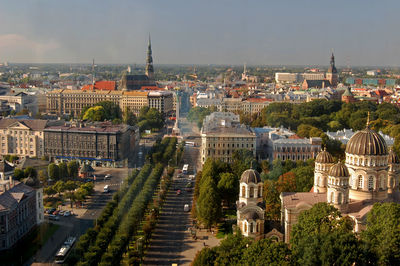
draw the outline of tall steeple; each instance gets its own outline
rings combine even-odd
[[[330,82],[331,86],[336,87],[338,82],[338,75],[337,70],[335,66],[335,58],[333,52],[332,53],[330,63],[330,65],[326,74],[326,79]]]
[[[151,42],[150,33],[149,35],[148,46],[147,53],[146,64],[145,73],[151,81],[152,80],[154,79],[154,73],[153,62],[152,55]]]

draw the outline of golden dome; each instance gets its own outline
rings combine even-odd
[[[325,149],[320,152],[317,154],[315,162],[318,163],[333,163],[334,161],[332,156],[327,150],[326,152],[326,148],[323,148]]]
[[[342,162],[338,162],[338,163],[332,166],[329,171],[328,175],[334,177],[349,177],[350,175],[347,167]]]
[[[387,155],[388,151],[386,143],[382,136],[378,133],[371,129],[367,126],[364,130],[359,131],[352,136],[347,144],[345,152],[349,154],[360,155]]]

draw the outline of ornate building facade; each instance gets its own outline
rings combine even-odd
[[[354,134],[347,144],[345,154],[345,163],[341,162],[334,164],[332,156],[325,150],[321,151],[317,156],[315,163],[314,182],[313,192],[283,192],[281,195],[281,220],[285,233],[285,241],[289,243],[292,227],[297,221],[299,214],[304,210],[310,209],[313,205],[319,202],[326,202],[334,206],[341,211],[342,215],[350,217],[353,221],[354,231],[359,232],[365,228],[366,221],[366,217],[375,202],[399,202],[400,197],[399,192],[399,176],[400,160],[394,152],[388,150],[387,145],[383,137],[378,133],[369,128],[368,122],[366,128]]]
[[[240,181],[240,185],[239,200],[237,204],[237,226],[241,231],[244,236],[251,237],[255,239],[261,239],[264,233],[264,222],[265,208],[263,202],[263,183],[261,180],[259,173],[256,170],[250,169],[243,172]]]

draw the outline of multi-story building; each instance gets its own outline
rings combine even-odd
[[[2,119],[0,122],[0,139],[1,143],[0,154],[3,155],[12,155],[32,157],[42,157],[44,154],[44,136],[43,132],[47,125],[47,120],[42,120],[36,119],[28,120],[6,119]]]
[[[296,83],[300,81],[300,77],[299,73],[277,73],[279,72],[275,73],[275,81],[278,83]]]
[[[201,160],[203,164],[209,156],[210,157],[226,162],[231,162],[233,153],[237,150],[244,149],[252,151],[253,155],[256,156],[256,137],[255,133],[251,131],[251,129],[239,123],[239,116],[228,112],[215,112],[205,118],[201,132],[202,143],[201,150]]]
[[[49,126],[44,131],[45,141],[44,150],[45,154],[56,161],[71,160],[76,160],[81,163],[90,163],[93,165],[103,165],[116,167],[126,165],[128,159],[138,145],[140,136],[138,126],[133,127],[126,124],[114,125],[109,122],[100,122],[102,123],[84,124],[67,124],[60,126]]]
[[[295,161],[300,160],[304,161],[315,158],[318,153],[321,149],[322,139],[320,138],[301,139],[295,138],[289,138],[287,139],[280,139],[271,141],[272,145],[272,154],[270,155],[270,159],[275,160],[275,159],[286,160],[291,160]]]
[[[118,104],[123,111],[126,107],[131,110],[136,114],[138,114],[138,110],[144,106],[154,107],[164,114],[168,114],[173,111],[173,93],[168,91],[112,91],[108,90],[98,91],[92,91],[88,90],[84,91],[80,90],[56,90],[47,93],[47,112],[59,115],[67,114],[80,115],[83,109],[87,106],[91,106],[103,101],[110,101]]]
[[[222,112],[232,112],[236,113],[241,112],[251,114],[258,113],[265,107],[270,103],[270,100],[263,98],[251,98],[244,100],[241,98],[229,98],[215,99],[201,98],[197,99],[196,106],[206,108],[215,107],[217,111]]]
[[[12,110],[18,112],[24,109],[28,109],[28,107],[32,107],[28,104],[35,102],[32,96],[27,94],[23,92],[19,92],[17,93],[10,94],[4,95],[0,95],[0,101],[6,101]]]
[[[12,247],[31,230],[34,226],[43,221],[43,198],[41,197],[37,198],[37,196],[42,194],[36,192],[36,190],[20,182],[14,181],[11,178],[7,180],[5,179],[0,179],[0,250],[5,250]],[[40,188],[39,192],[43,190]]]

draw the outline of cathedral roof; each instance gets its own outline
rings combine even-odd
[[[261,219],[261,218],[256,211],[252,210],[248,212],[243,215],[245,219],[246,218],[248,220],[254,220]]]
[[[334,161],[332,156],[327,150],[326,152],[326,148],[323,148],[325,149],[318,153],[318,154],[315,161],[317,163],[333,163]]]
[[[347,144],[346,149],[346,153],[350,154],[359,155],[387,155],[388,151],[386,143],[382,136],[380,134],[369,128],[367,121],[367,127],[363,130],[359,131],[352,136]]]
[[[262,181],[261,180],[259,173],[255,170],[251,169],[247,169],[249,170],[244,171],[242,175],[241,176],[240,183],[247,183],[245,184],[254,183],[256,184]]]
[[[399,158],[395,152],[391,149],[389,153],[389,158],[388,163],[391,164],[400,164],[400,162]]]
[[[349,177],[350,175],[348,169],[343,162],[338,162],[338,163],[332,166],[329,171],[328,175],[334,177]]]

